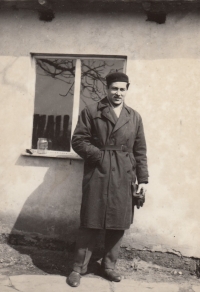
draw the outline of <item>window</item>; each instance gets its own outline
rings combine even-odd
[[[71,148],[71,138],[77,122],[79,113],[85,106],[98,101],[106,96],[106,84],[105,77],[108,73],[117,71],[121,72],[125,72],[126,68],[126,57],[120,56],[79,56],[73,55],[69,56],[61,55],[45,55],[33,54],[36,67],[36,81],[33,124],[32,143],[32,149],[36,149],[38,138],[48,138],[48,149],[52,151],[73,152]]]

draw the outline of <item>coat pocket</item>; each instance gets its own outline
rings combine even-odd
[[[100,176],[104,176],[107,172],[105,168],[105,166],[103,162],[104,161],[105,151],[101,151],[101,156],[100,160],[99,160],[97,165],[97,169],[100,175]]]
[[[84,173],[83,177],[82,184],[83,187],[87,185],[90,181],[94,173],[95,169],[95,167],[90,165],[89,164],[85,162],[84,167]]]

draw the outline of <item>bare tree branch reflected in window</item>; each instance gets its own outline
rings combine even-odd
[[[94,100],[94,101],[98,101],[104,97],[106,93],[105,69],[107,68],[111,69],[108,71],[111,72],[114,65],[115,64],[108,64],[110,63],[105,61],[99,60],[82,60],[82,68],[81,89],[81,95],[86,98],[90,98]]]
[[[43,70],[43,74],[39,73],[41,74],[39,75],[48,76],[66,83],[70,85],[70,86],[66,94],[62,95],[62,94],[59,95],[63,96],[67,96],[68,94],[73,95],[73,91],[75,72],[75,68],[73,60],[67,59],[37,59],[37,65]]]
[[[105,76],[109,73],[115,71],[121,71],[123,70],[122,66],[116,68],[114,61],[96,60],[98,59],[91,60],[85,59],[87,60],[81,60],[81,96],[82,101],[86,104],[85,98],[91,99],[95,101],[98,101],[103,98],[106,94],[106,85]],[[37,65],[43,70],[43,74],[39,74],[44,76],[48,76],[66,83],[70,86],[65,94],[59,94],[63,96],[73,95],[73,91],[75,72],[75,68],[73,60],[63,59],[37,59]]]

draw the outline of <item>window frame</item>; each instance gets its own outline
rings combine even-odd
[[[36,60],[41,58],[56,59],[54,58],[65,59],[75,59],[76,61],[74,89],[72,115],[71,138],[75,129],[76,125],[78,121],[80,101],[81,73],[81,60],[84,59],[104,59],[111,60],[115,59],[124,61],[124,65],[123,72],[126,73],[127,63],[127,56],[123,55],[114,55],[80,54],[64,54],[42,53],[30,53],[32,66],[32,74],[31,79],[32,89],[34,101],[35,101],[36,83]],[[46,154],[38,154],[36,149],[27,149],[21,154],[28,156],[59,158],[78,159],[83,159],[77,154],[76,154],[70,144],[70,151],[48,150]],[[32,144],[32,134],[31,136],[31,146]],[[32,126],[33,124],[33,117],[32,119]],[[33,131],[33,125],[31,130]],[[35,114],[33,112],[32,116]]]

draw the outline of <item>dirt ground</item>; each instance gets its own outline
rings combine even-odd
[[[73,258],[73,252],[69,251],[61,251],[42,249],[37,247],[9,245],[5,244],[0,244],[0,274],[9,276],[14,275],[30,274],[35,275],[43,275],[50,274],[68,276],[71,270]],[[158,282],[188,283],[199,285],[200,281],[194,272],[194,269],[188,268],[187,270],[179,268],[172,268],[176,265],[171,262],[168,256],[168,268],[166,259],[161,265],[154,264],[147,254],[134,254],[122,249],[117,265],[117,269],[125,279],[133,279],[137,281]],[[100,268],[101,256],[97,251],[91,260],[86,277],[100,277]],[[141,259],[145,257],[146,260]]]

